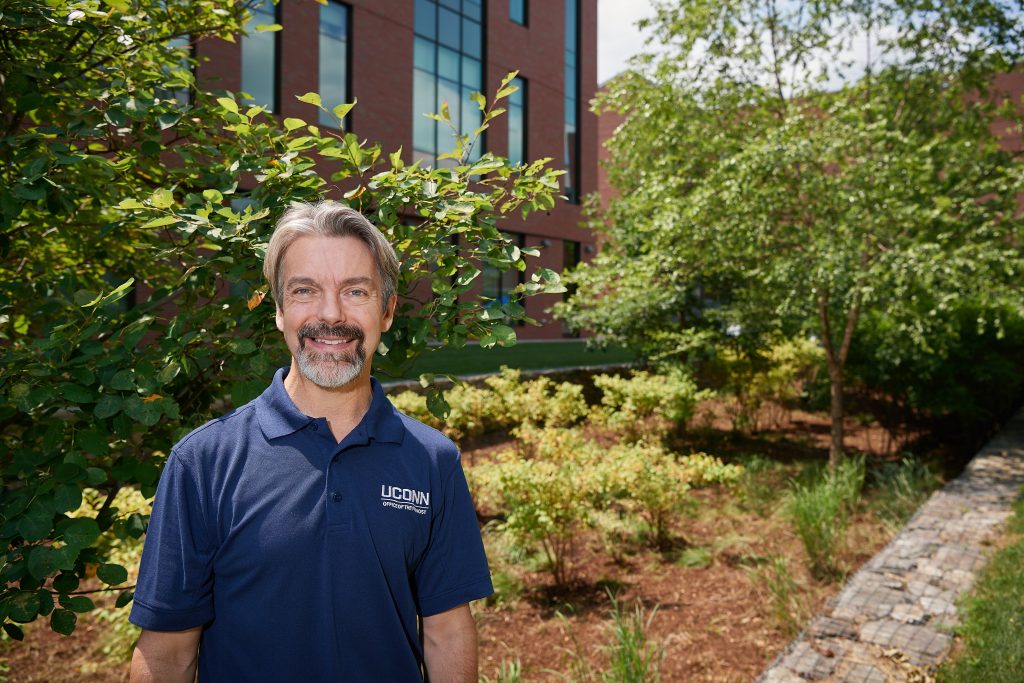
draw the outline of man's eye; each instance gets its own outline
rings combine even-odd
[[[293,295],[296,296],[302,297],[310,295],[312,293],[312,289],[303,287],[293,290]]]

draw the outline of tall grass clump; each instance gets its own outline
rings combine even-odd
[[[838,575],[838,555],[844,545],[850,516],[855,510],[859,502],[864,479],[864,462],[862,458],[847,458],[834,470],[824,472],[808,483],[793,482],[786,504],[786,510],[807,553],[812,574],[820,580]]]
[[[787,635],[792,636],[798,632],[807,615],[805,607],[801,599],[801,585],[791,573],[788,561],[784,556],[774,556],[764,565],[746,569],[757,589],[766,594],[767,602],[773,620]]]
[[[871,477],[874,494],[872,498],[871,507],[888,530],[894,532],[903,526],[906,522],[926,500],[937,484],[935,477],[925,464],[907,453],[899,462],[887,463],[873,472]]]
[[[615,640],[607,647],[610,658],[609,668],[602,674],[601,680],[605,683],[656,683],[661,680],[660,668],[664,655],[664,648],[649,640],[649,628],[657,612],[656,606],[648,615],[638,599],[630,611],[625,610],[611,595],[612,605],[611,613],[612,619],[611,629]]]

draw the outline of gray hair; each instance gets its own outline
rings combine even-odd
[[[298,239],[305,236],[340,237],[357,237],[368,247],[375,261],[383,295],[382,307],[386,309],[391,296],[396,295],[400,266],[393,247],[376,227],[358,211],[335,201],[325,200],[314,203],[293,202],[279,220],[271,237],[264,260],[263,274],[270,285],[274,300],[281,306],[280,292],[283,286],[281,266],[286,250]]]

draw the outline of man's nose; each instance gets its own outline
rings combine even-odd
[[[328,323],[345,322],[347,319],[347,314],[341,296],[337,294],[322,296],[319,313],[319,317],[324,321]]]

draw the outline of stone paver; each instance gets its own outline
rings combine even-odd
[[[758,683],[803,683],[807,681],[827,681],[835,683],[899,683],[931,680],[928,674],[949,654],[953,640],[951,630],[957,623],[957,599],[970,589],[989,556],[988,544],[998,535],[1024,482],[1024,413],[1023,409],[978,453],[959,477],[932,495],[898,535],[856,573],[823,613],[817,616],[758,679]]]

